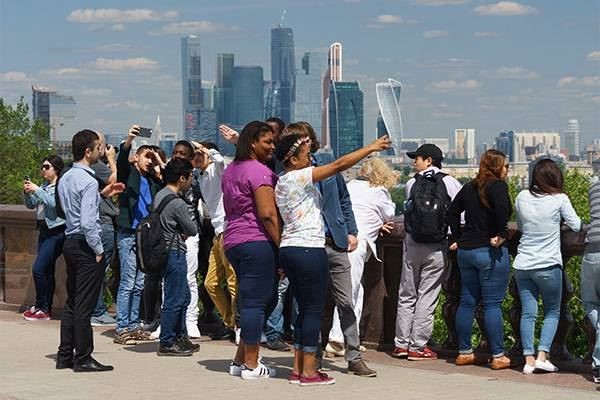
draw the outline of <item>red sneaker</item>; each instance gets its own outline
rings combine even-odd
[[[406,358],[408,355],[408,350],[407,348],[395,347],[394,348],[391,354],[392,357],[401,358]]]
[[[422,351],[409,351],[408,354],[408,360],[414,361],[429,360],[433,360],[437,359],[437,353],[433,352],[428,346],[425,346]]]
[[[288,378],[288,383],[291,384],[299,384],[301,381],[301,375],[292,371]]]
[[[41,310],[37,309],[35,312],[27,314],[27,312],[23,314],[24,319],[28,320],[29,321],[46,320],[50,320],[50,316],[49,313],[47,313]]]
[[[325,385],[330,385],[335,383],[335,379],[331,377],[324,373],[317,371],[313,377],[307,377],[303,375],[300,376],[300,380],[299,385],[302,386]]]
[[[36,310],[35,306],[31,306],[30,308],[25,311],[22,315],[24,319],[27,319],[28,317],[32,317]]]

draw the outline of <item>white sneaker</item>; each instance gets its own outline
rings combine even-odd
[[[558,370],[559,369],[548,360],[543,361],[537,360],[535,362],[535,368],[541,370],[548,372],[557,372]]]
[[[197,325],[193,324],[187,324],[186,327],[187,333],[190,339],[197,339],[201,338],[201,334]]]
[[[526,374],[531,374],[535,371],[536,367],[533,365],[525,364],[523,368],[523,373]]]
[[[238,377],[242,375],[242,366],[243,365],[237,364],[233,361],[231,361],[229,369],[229,374],[232,376]]]
[[[239,345],[241,336],[241,328],[237,327],[235,329],[235,341],[236,345]]]
[[[245,364],[241,367],[241,378],[245,380],[250,380],[263,378],[276,377],[276,370],[272,368],[266,366],[261,362],[259,360],[258,366],[253,369],[248,368]]]
[[[267,343],[267,339],[265,334],[263,332],[261,335],[260,343],[262,344]]]
[[[150,334],[150,339],[154,340],[159,339],[160,335],[160,324],[157,329]]]

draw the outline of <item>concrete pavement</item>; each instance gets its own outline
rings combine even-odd
[[[324,361],[325,371],[337,379],[336,385],[324,387],[302,387],[288,384],[287,377],[291,369],[292,354],[262,350],[263,360],[276,368],[278,377],[251,382],[228,376],[228,364],[234,352],[234,346],[225,342],[201,341],[201,350],[193,356],[184,358],[156,357],[157,342],[151,342],[128,347],[112,344],[113,329],[95,328],[95,358],[102,363],[114,365],[113,372],[76,374],[69,370],[55,370],[54,359],[59,337],[59,320],[27,322],[16,312],[5,308],[0,310],[0,400],[11,399],[208,399],[212,400],[248,398],[265,400],[306,398],[333,399],[419,399],[520,399],[568,400],[599,399],[600,392],[587,376],[568,373],[548,374],[525,377],[517,370],[493,371],[483,367],[471,367],[457,368],[445,360],[417,362],[393,359],[384,353],[367,351],[364,356],[378,373],[378,378],[362,378],[346,374],[344,361]]]

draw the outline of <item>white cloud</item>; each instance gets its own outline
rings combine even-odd
[[[113,93],[111,89],[104,88],[100,88],[98,89],[83,89],[81,92],[82,95],[89,96],[107,96]]]
[[[481,87],[481,84],[475,80],[471,79],[463,81],[450,80],[431,82],[429,86],[432,90],[444,92],[452,90],[473,90]]]
[[[179,12],[175,11],[158,12],[148,9],[128,9],[124,10],[118,9],[76,9],[67,16],[68,21],[77,23],[94,24],[102,23],[111,24],[140,23],[140,22],[168,20],[177,18]]]
[[[62,67],[64,68],[50,69],[46,69],[42,71],[41,72],[46,75],[62,76],[71,75],[76,75],[81,73],[82,72],[80,68],[72,67]]]
[[[600,51],[593,51],[588,54],[587,53],[586,59],[591,60],[600,60]]]
[[[557,86],[560,87],[568,86],[576,81],[576,78],[571,76],[564,76],[566,77],[562,77],[557,83]]]
[[[118,43],[115,43],[111,44],[101,45],[95,48],[91,49],[87,49],[84,51],[89,52],[121,52],[130,51],[134,48],[130,45]]]
[[[142,108],[142,105],[134,101],[128,100],[123,104],[128,108],[138,110]]]
[[[439,6],[456,5],[460,5],[468,3],[471,0],[413,0],[413,4],[417,5],[430,6]]]
[[[402,17],[398,15],[386,14],[382,14],[373,19],[375,23],[386,24],[398,24],[403,22]]]
[[[445,37],[448,36],[448,32],[441,30],[431,30],[423,33],[423,37],[427,39],[437,38],[441,37]]]
[[[152,35],[173,34],[180,35],[198,33],[232,32],[236,32],[241,29],[237,26],[230,26],[222,23],[205,20],[199,21],[190,21],[171,23],[164,26],[158,31],[153,31],[149,33]]]
[[[501,1],[493,4],[482,5],[474,8],[473,10],[476,14],[484,16],[517,16],[533,14],[539,11],[534,7],[511,1]]]
[[[4,73],[0,73],[0,81],[13,82],[20,82],[29,80],[29,79],[26,73],[18,71],[11,71]]]
[[[500,79],[537,79],[540,77],[538,73],[528,70],[522,67],[501,67],[491,72],[484,72],[483,75],[493,78]]]
[[[497,37],[501,35],[497,32],[488,32],[482,31],[484,32],[474,32],[474,37],[479,38],[486,38]]]
[[[143,57],[136,57],[138,58],[118,59],[113,59],[99,58],[93,63],[93,67],[99,70],[112,71],[135,70],[148,70],[155,69],[159,66],[157,62]]]
[[[121,31],[125,31],[126,29],[126,28],[125,24],[114,24],[116,25],[112,25],[111,30],[113,31],[117,31],[117,32]]]
[[[600,75],[593,76],[587,76],[578,78],[571,76],[566,76],[562,78],[556,83],[559,88],[563,88],[571,86],[580,87],[600,87]]]

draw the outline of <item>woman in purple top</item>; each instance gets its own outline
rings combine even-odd
[[[258,356],[261,333],[268,307],[276,297],[276,261],[281,232],[274,194],[277,176],[264,164],[271,159],[274,148],[272,128],[264,122],[254,121],[246,124],[239,137],[234,160],[225,170],[222,180],[223,202],[225,213],[224,247],[227,258],[234,267],[239,283],[239,295],[238,304],[240,316],[241,337],[235,357],[230,366],[230,374],[245,379],[253,379],[275,376],[275,370],[267,367],[260,361]]]

